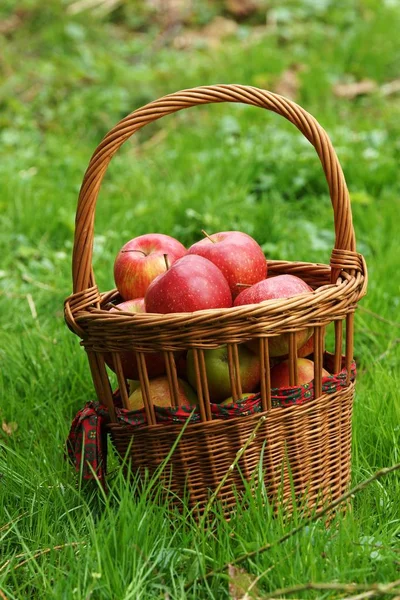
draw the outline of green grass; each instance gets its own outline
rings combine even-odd
[[[331,137],[344,169],[352,197],[358,247],[368,262],[370,283],[362,306],[379,314],[383,321],[362,310],[357,312],[355,345],[359,372],[354,412],[352,482],[358,483],[379,468],[400,461],[400,376],[398,251],[400,96],[384,97],[378,92],[351,100],[337,99],[331,91],[335,81],[372,78],[380,85],[398,76],[400,10],[395,2],[313,2],[268,3],[278,27],[269,27],[261,38],[252,36],[253,25],[264,21],[261,12],[216,48],[203,46],[177,51],[166,39],[159,41],[160,26],[133,2],[127,2],[103,21],[88,13],[68,17],[63,5],[23,0],[20,26],[0,39],[0,153],[0,310],[2,329],[0,345],[0,422],[18,427],[11,435],[0,429],[0,588],[8,598],[180,599],[229,598],[227,572],[185,590],[186,583],[280,537],[301,521],[300,513],[289,523],[282,515],[274,520],[261,492],[238,509],[229,524],[215,510],[213,527],[198,526],[186,509],[173,513],[167,503],[151,501],[148,491],[135,495],[136,483],[126,481],[114,459],[110,495],[106,498],[97,488],[77,486],[71,467],[63,460],[63,447],[72,417],[94,394],[85,354],[63,322],[63,300],[71,291],[70,261],[77,194],[88,161],[99,140],[117,120],[135,108],[165,93],[200,84],[236,82],[270,88],[293,62],[304,64],[297,101],[319,119]],[[200,230],[241,229],[256,237],[270,258],[327,262],[334,242],[332,212],[323,173],[313,148],[287,123],[275,115],[237,104],[195,108],[156,122],[126,144],[112,162],[98,200],[94,262],[98,285],[104,291],[113,287],[112,270],[114,255],[125,240],[148,231],[161,231],[178,237],[187,245],[198,239]],[[400,539],[400,482],[395,473],[370,485],[353,500],[353,511],[336,519],[329,529],[319,522],[242,565],[259,580],[259,594],[302,582],[388,582],[398,578]],[[189,26],[198,27],[220,12],[222,4],[196,1]],[[337,598],[338,593],[305,591],[299,598]],[[0,21],[10,18],[15,3],[7,1],[0,10]],[[64,546],[36,557],[38,551]]]

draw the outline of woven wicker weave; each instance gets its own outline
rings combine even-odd
[[[349,373],[353,355],[353,320],[357,302],[366,293],[367,275],[364,259],[356,250],[349,196],[342,170],[328,136],[311,115],[294,103],[276,94],[255,88],[237,85],[217,85],[186,90],[164,97],[137,110],[118,123],[106,136],[95,151],[85,175],[79,197],[73,255],[73,294],[65,301],[65,317],[70,328],[80,337],[88,355],[92,376],[98,399],[108,408],[112,421],[109,427],[115,448],[123,457],[129,446],[132,468],[153,472],[168,453],[182,427],[178,425],[156,424],[144,357],[146,352],[163,351],[166,360],[167,372],[174,403],[178,397],[174,351],[193,348],[197,375],[197,388],[202,423],[187,426],[170,461],[172,469],[171,490],[182,498],[186,486],[190,505],[204,507],[211,490],[215,490],[262,415],[266,417],[239,463],[241,472],[248,480],[260,461],[261,449],[266,482],[273,498],[282,482],[285,498],[290,495],[289,470],[283,466],[288,458],[295,492],[301,496],[305,491],[310,505],[319,505],[328,498],[335,499],[348,485],[350,469],[351,421],[354,386],[348,377],[348,386],[332,395],[322,394],[322,369],[325,326],[335,322],[335,373],[342,363],[342,339],[345,347],[345,364]],[[215,102],[240,102],[271,110],[291,121],[315,147],[327,178],[334,214],[335,244],[329,265],[279,261],[268,261],[268,276],[284,273],[297,274],[314,289],[314,293],[233,308],[164,315],[109,312],[110,302],[119,296],[116,290],[101,294],[96,285],[92,265],[95,205],[102,180],[112,156],[129,137],[148,123],[184,108]],[[211,420],[208,389],[203,350],[227,343],[233,398],[241,395],[237,344],[258,337],[262,368],[261,397],[263,412],[249,417],[238,417],[227,421]],[[297,385],[295,331],[314,327],[315,399],[308,403],[283,409],[271,409],[268,338],[284,333],[289,333],[290,385]],[[119,353],[128,350],[136,350],[148,425],[134,430],[116,420],[111,391],[103,354],[112,353],[123,405],[127,405],[128,392]],[[218,494],[228,510],[236,502],[233,488],[243,489],[242,477],[235,469]]]

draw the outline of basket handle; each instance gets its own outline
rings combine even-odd
[[[349,195],[342,169],[334,149],[327,134],[314,118],[297,104],[277,94],[250,86],[234,85],[212,85],[185,90],[168,95],[150,103],[132,113],[120,121],[104,138],[93,154],[83,180],[79,196],[76,218],[72,268],[74,293],[79,293],[95,285],[92,264],[95,206],[102,180],[111,159],[123,143],[133,134],[147,124],[182,109],[202,104],[228,102],[244,103],[270,110],[284,117],[297,127],[315,148],[323,167],[327,181],[334,213],[335,245],[331,258],[332,282],[335,282],[341,271],[362,270],[360,256],[356,252],[355,239]]]

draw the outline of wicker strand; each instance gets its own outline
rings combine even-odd
[[[242,389],[240,373],[240,364],[239,360],[238,345],[233,343],[232,350],[233,365],[235,376],[235,383],[238,396],[239,400],[242,396]]]
[[[269,350],[268,338],[263,337],[259,339],[259,354],[260,358],[261,378],[261,403],[263,411],[271,410],[272,406],[271,399],[271,386],[270,373]]]
[[[233,355],[233,344],[228,344],[227,347],[228,358],[229,376],[230,380],[231,392],[232,397],[235,402],[240,399],[239,392],[237,386],[237,380],[235,367]]]
[[[149,381],[145,359],[145,357],[142,352],[137,352],[136,354],[139,377],[145,411],[148,425],[155,425],[156,421],[154,407],[151,395]]]
[[[314,330],[314,392],[315,398],[319,398],[322,394],[322,379],[323,357],[323,328],[319,327],[315,327]]]
[[[113,363],[118,382],[119,389],[121,397],[122,404],[125,409],[128,409],[128,397],[126,380],[123,373],[123,370],[119,353],[114,352],[112,355]]]
[[[203,350],[198,350],[198,355],[200,375],[203,395],[204,401],[206,420],[210,421],[212,418],[210,403],[210,396],[208,387],[208,383],[206,367],[205,359]]]
[[[350,381],[350,366],[353,360],[354,350],[354,313],[349,313],[346,318],[346,352],[345,350],[346,358],[347,379],[347,383],[351,382]]]
[[[297,385],[298,381],[298,377],[297,354],[297,346],[296,333],[291,332],[287,335],[289,335],[289,385],[293,386]]]
[[[169,351],[167,354],[170,367],[171,376],[172,384],[172,394],[175,400],[176,406],[179,406],[180,402],[179,401],[179,386],[175,361],[173,352]]]
[[[208,421],[208,416],[206,408],[206,402],[203,393],[202,378],[200,369],[200,365],[199,354],[202,351],[195,349],[193,349],[194,368],[195,372],[196,384],[196,388],[199,404],[201,418],[202,422]]]
[[[176,407],[177,405],[174,394],[172,392],[173,387],[172,382],[171,369],[168,357],[168,352],[166,351],[165,350],[163,354],[165,363],[167,379],[168,379],[168,383],[171,396],[171,400],[172,406]]]
[[[335,373],[339,372],[340,368],[342,354],[343,334],[343,320],[338,320],[334,322],[335,332],[335,348],[334,369]]]

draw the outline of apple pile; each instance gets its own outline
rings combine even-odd
[[[252,237],[242,232],[233,231],[213,234],[194,244],[187,250],[178,240],[163,234],[146,234],[133,239],[123,246],[117,255],[114,266],[114,277],[117,289],[124,301],[145,297],[146,312],[164,313],[189,312],[212,308],[227,308],[233,306],[233,301],[242,289],[238,284],[252,285],[265,279],[267,274],[267,263],[262,249]]]
[[[229,231],[209,235],[203,232],[205,237],[187,249],[177,240],[165,234],[145,234],[131,240],[122,247],[115,260],[114,269],[115,283],[123,302],[110,308],[112,312],[152,313],[165,314],[197,311],[206,309],[235,307],[304,294],[312,293],[312,289],[299,277],[291,275],[280,275],[267,278],[267,263],[261,247],[251,236],[239,231]],[[204,351],[206,371],[211,402],[228,404],[232,402],[227,346]],[[238,346],[241,383],[244,397],[259,390],[261,371],[258,340],[254,339]],[[163,354],[159,352],[145,354],[151,394],[155,404],[161,406],[172,406]],[[275,363],[271,370],[271,387],[289,387],[289,372],[287,356],[289,351],[289,339],[287,333],[269,339],[269,352]],[[179,381],[179,404],[196,404],[196,379],[193,350],[175,355]],[[305,329],[296,333],[296,343],[298,351],[298,373],[299,385],[314,378],[314,363],[305,357],[313,353],[313,339],[311,330]],[[137,382],[138,374],[135,351],[121,352],[121,362],[124,375],[130,382],[129,408],[136,409],[143,407],[143,398]],[[112,356],[106,354],[105,361],[113,369]]]

